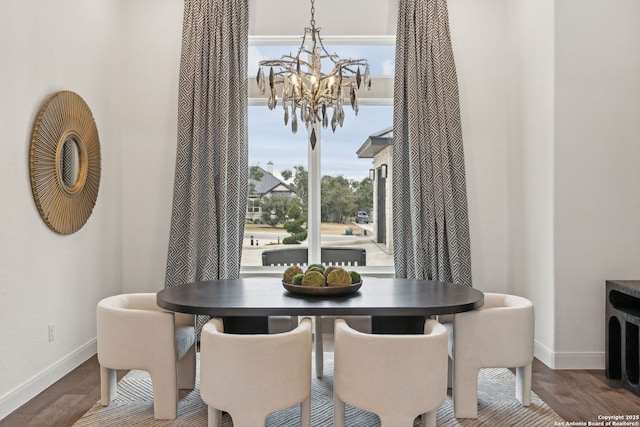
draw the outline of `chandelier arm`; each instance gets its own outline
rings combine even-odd
[[[272,66],[280,67],[286,69],[295,69],[297,66],[297,61],[294,57],[292,61],[284,60],[291,57],[284,57],[279,60],[268,60],[260,61],[259,64],[260,67],[274,67]],[[308,67],[306,68],[311,68],[311,64],[303,60],[300,60],[300,65]],[[309,72],[304,74],[310,74]]]
[[[331,58],[331,57],[335,57],[339,58],[339,57],[334,51],[334,54],[330,54],[325,47],[322,40],[319,35],[320,28],[319,30],[318,28],[318,36],[317,38],[319,42],[321,50],[328,56]]]
[[[363,64],[353,64],[355,65],[343,66],[343,73],[345,69],[354,75],[355,75],[357,71],[355,71],[350,67],[355,66],[360,66]],[[343,76],[343,78],[348,78],[351,76]]]
[[[321,55],[321,58],[327,58],[331,59],[334,63],[336,63],[340,61],[349,62],[357,62],[363,64],[361,65],[365,65],[367,64],[367,60],[362,58],[363,59],[353,59],[341,60],[338,54],[336,53],[329,53],[325,47],[320,37],[318,37],[321,49],[324,53],[324,55]]]

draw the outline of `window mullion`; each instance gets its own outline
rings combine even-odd
[[[321,149],[322,145],[321,130],[318,122],[308,127],[308,163],[309,167],[308,178],[308,184],[309,188],[308,195],[308,216],[307,220],[308,236],[308,244],[309,248],[308,255],[308,264],[321,263]],[[317,140],[314,150],[311,148],[310,139],[314,127]]]

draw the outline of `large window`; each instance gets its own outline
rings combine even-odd
[[[344,126],[333,133],[330,128],[322,128],[320,141],[321,165],[321,247],[335,246],[364,248],[367,254],[367,266],[391,266],[393,262],[392,247],[388,234],[387,205],[379,196],[388,185],[380,174],[382,164],[388,167],[391,147],[374,136],[383,134],[391,128],[393,115],[391,102],[394,49],[393,40],[386,39],[379,44],[333,44],[325,42],[328,51],[338,53],[341,57],[364,58],[368,60],[374,78],[372,92],[361,89],[359,93],[360,105],[358,116],[349,107],[345,108]],[[242,266],[262,266],[262,250],[292,247],[284,244],[294,236],[305,237],[305,232],[298,234],[285,230],[283,222],[293,220],[287,216],[292,206],[298,205],[306,216],[307,203],[309,159],[306,127],[301,126],[296,134],[292,134],[290,127],[284,125],[282,108],[271,111],[266,107],[266,98],[256,93],[254,85],[258,60],[277,58],[298,48],[295,44],[277,43],[266,45],[259,41],[250,45],[249,68],[250,98],[249,117],[249,160],[250,172],[248,209],[242,262]],[[308,239],[303,239],[299,245],[308,246]]]

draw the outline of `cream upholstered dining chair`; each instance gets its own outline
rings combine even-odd
[[[476,310],[454,314],[452,323],[444,323],[449,332],[449,355],[451,363],[449,370],[455,417],[460,418],[477,418],[477,397],[478,373],[481,368],[516,368],[516,398],[525,406],[530,406],[531,397],[531,374],[534,345],[534,306],[528,299],[513,295],[493,293],[484,293],[484,306]]]
[[[230,414],[234,427],[247,427],[264,426],[267,415],[275,411],[285,409],[299,403],[301,410],[300,422],[303,427],[310,427],[311,375],[312,325],[310,318],[303,318],[293,331],[271,334],[226,334],[223,330],[223,321],[219,318],[213,318],[202,328],[200,363],[200,391],[202,400],[208,405],[208,426],[213,427],[222,426],[222,410]]]
[[[156,305],[156,293],[139,293],[118,295],[105,298],[98,303],[96,311],[97,319],[97,344],[101,378],[101,402],[105,407],[115,398],[117,390],[116,377],[116,369],[135,369],[148,371],[151,377],[153,390],[154,412],[155,419],[173,419],[177,418],[178,389],[191,389],[195,388],[196,370],[196,357],[195,316],[166,311]]]
[[[416,417],[422,415],[422,427],[436,427],[436,410],[445,401],[447,390],[447,330],[434,319],[429,319],[425,322],[424,335],[382,335],[361,333],[349,327],[343,319],[337,319],[335,323],[334,348],[335,363],[334,370],[334,427],[345,427],[345,403],[376,414],[380,417],[381,427],[398,426],[412,427]]]

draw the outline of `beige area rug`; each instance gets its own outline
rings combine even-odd
[[[150,377],[143,371],[130,371],[118,384],[118,397],[107,407],[102,407],[98,401],[73,427],[120,426],[149,426],[158,427],[207,426],[207,408],[200,398],[198,384],[194,391],[182,390],[179,396],[178,419],[171,421],[154,419]],[[509,427],[516,426],[528,427],[532,426],[549,427],[563,420],[533,392],[531,406],[523,408],[515,398],[515,377],[508,369],[482,369],[479,377],[478,396],[478,420],[462,419],[458,420],[454,417],[451,397],[449,393],[445,402],[437,411],[437,427],[474,426]],[[333,353],[325,353],[325,375],[322,379],[312,378],[312,427],[331,427],[333,414],[332,398],[333,376]],[[346,419],[346,427],[374,427],[380,425],[378,418],[373,414],[347,406]],[[299,426],[299,405],[270,415],[267,420],[267,427],[282,427]],[[229,416],[225,414],[223,418],[223,427],[229,427],[233,425]]]

